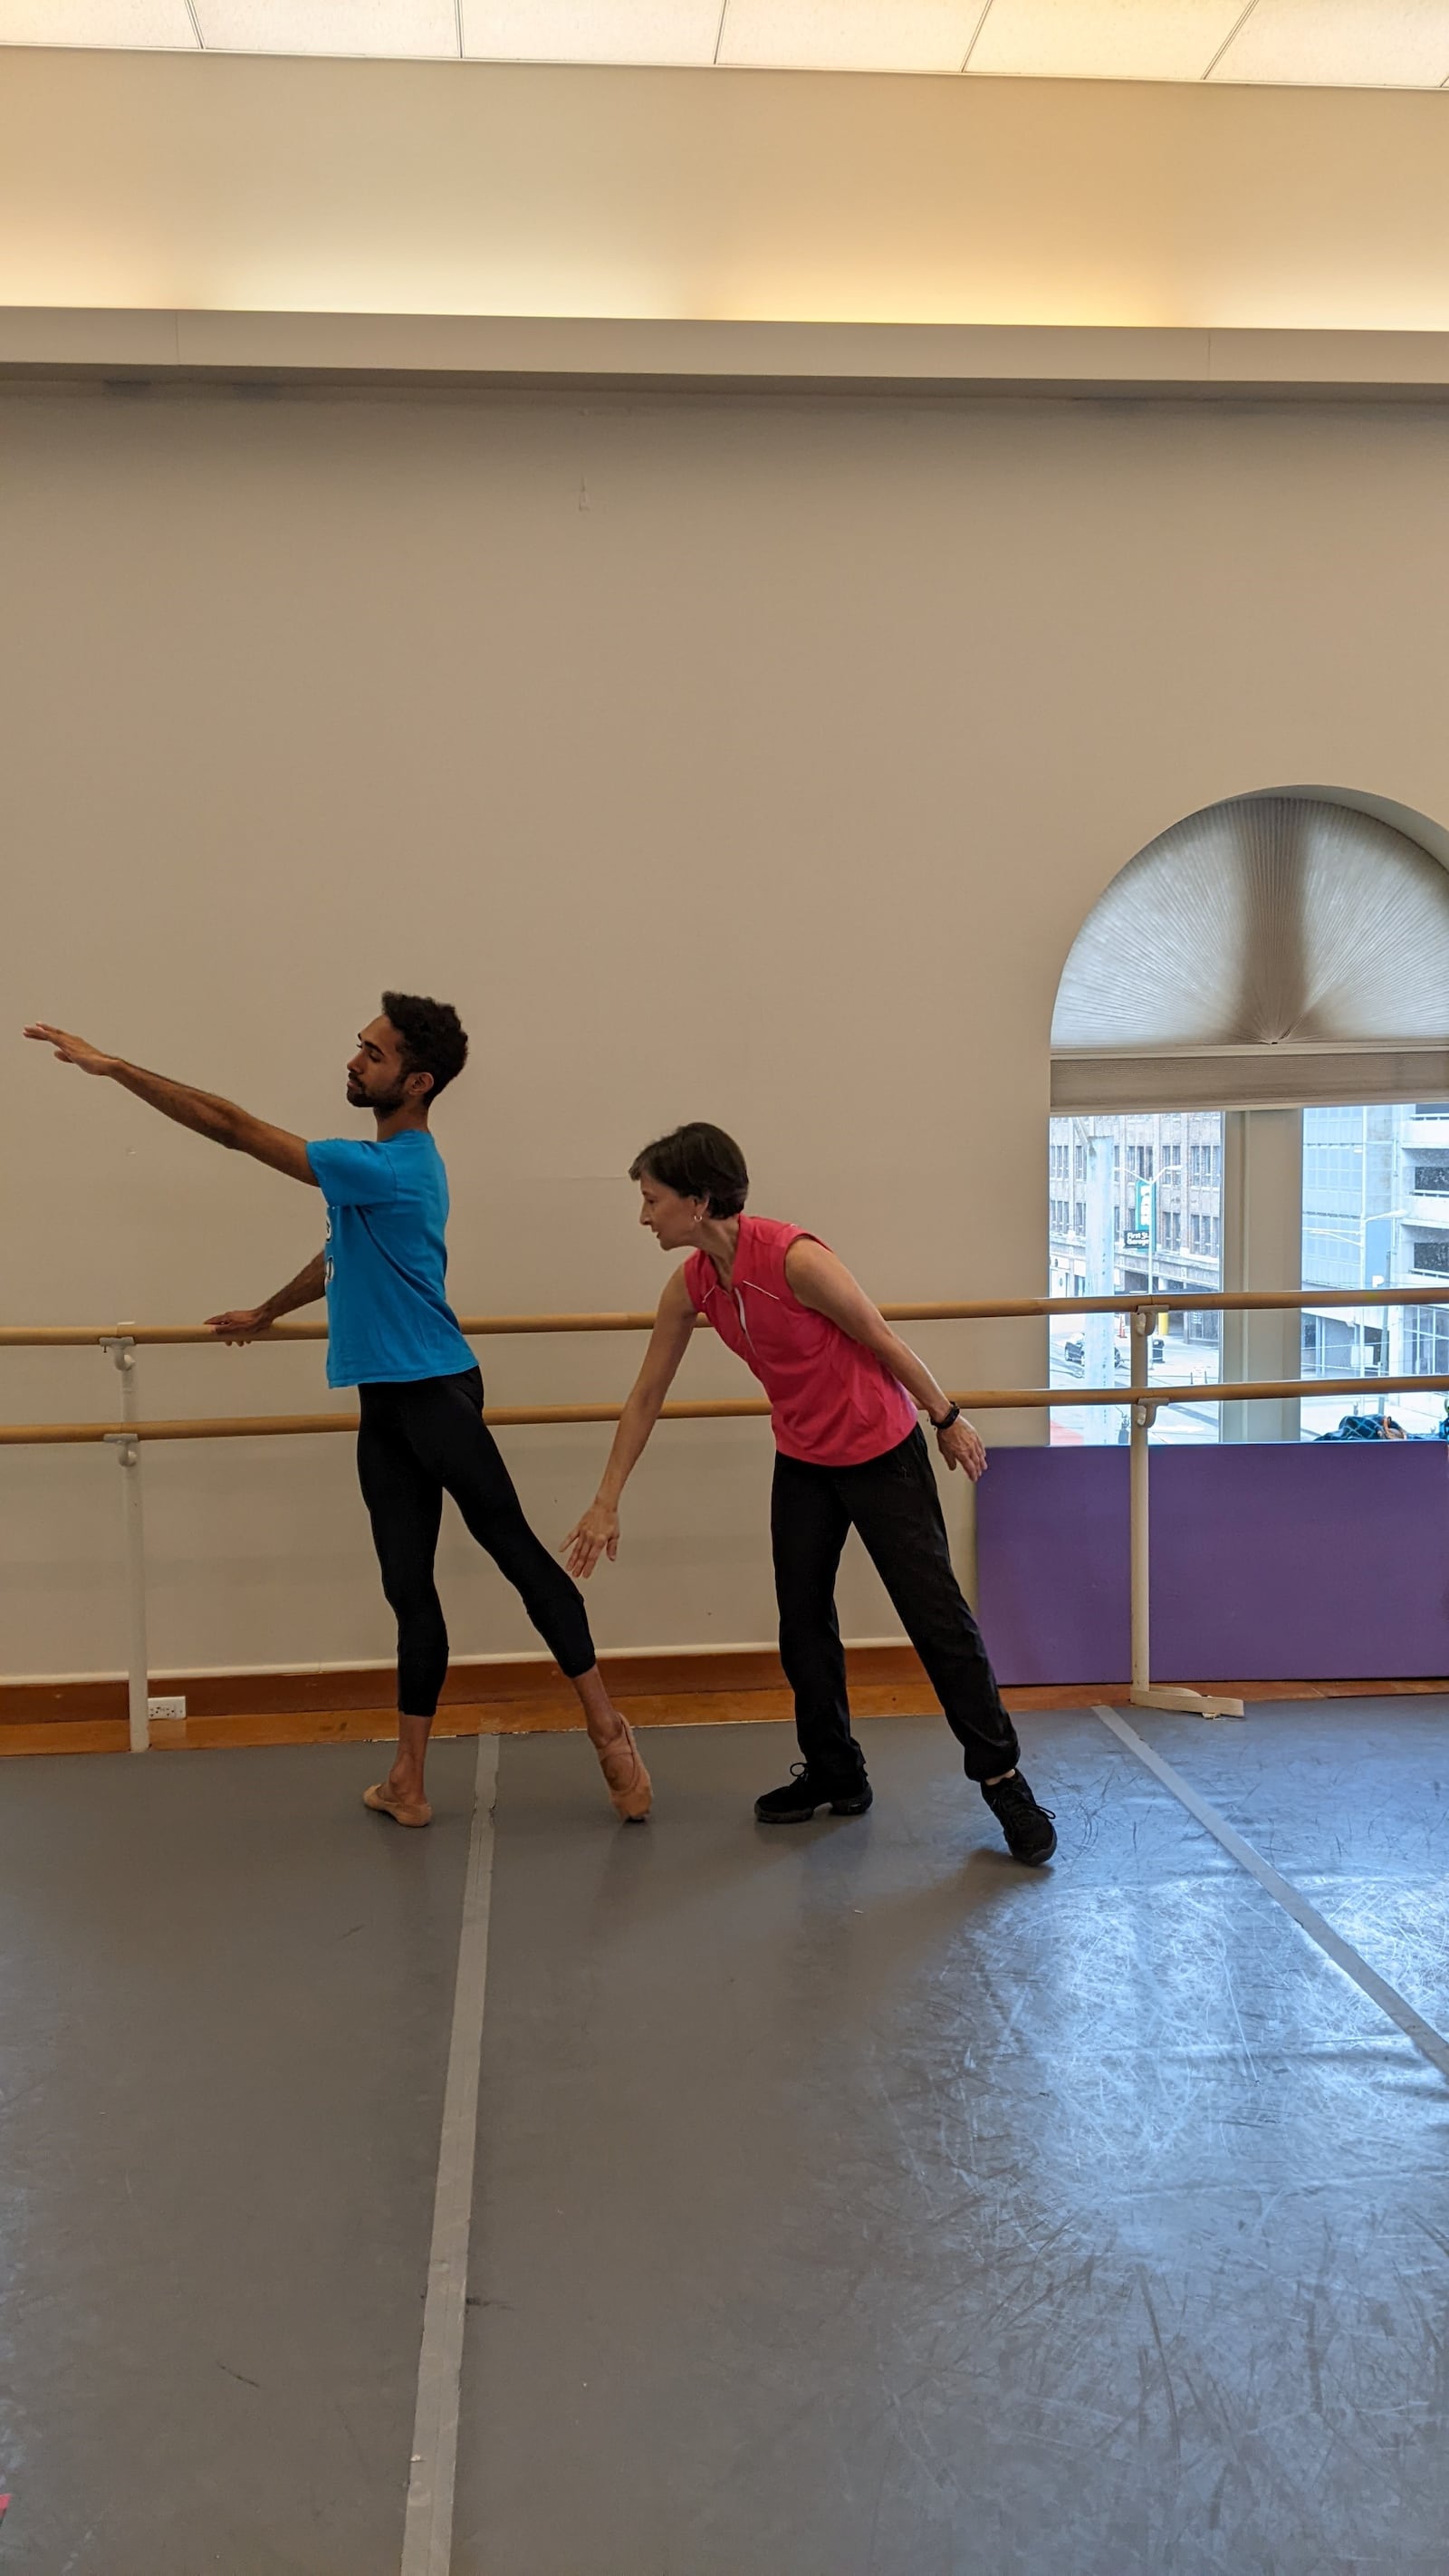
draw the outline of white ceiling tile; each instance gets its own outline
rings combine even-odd
[[[197,38],[184,0],[0,0],[0,44],[49,46],[59,48],[196,49]]]
[[[1172,81],[1199,81],[1241,16],[1246,0],[993,0],[968,61],[971,75]]]
[[[774,68],[959,73],[981,15],[982,0],[727,0],[718,56],[721,65]]]
[[[464,51],[470,58],[517,61],[702,66],[713,63],[723,0],[462,0]]]
[[[1215,81],[1303,86],[1439,86],[1449,77],[1449,0],[1259,0],[1214,72]]]
[[[456,58],[460,18],[464,52],[473,59],[548,62],[710,65],[743,67],[954,74],[967,59],[972,76],[1114,79],[1318,86],[1434,87],[1449,83],[1449,0],[1177,0],[455,0],[330,0],[193,0],[203,44],[220,52]],[[187,0],[0,0],[0,45],[195,51],[198,39]]]
[[[376,58],[458,56],[454,0],[194,0],[205,46],[218,51],[289,55],[359,56]]]

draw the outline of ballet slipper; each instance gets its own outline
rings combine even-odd
[[[616,1815],[624,1822],[642,1822],[648,1818],[652,1802],[652,1787],[648,1773],[639,1754],[633,1731],[626,1720],[620,1718],[620,1733],[595,1748]]]
[[[368,1788],[363,1794],[363,1803],[369,1810],[388,1815],[401,1826],[422,1828],[432,1822],[432,1807],[427,1801],[402,1801],[391,1793],[386,1782],[381,1782]]]

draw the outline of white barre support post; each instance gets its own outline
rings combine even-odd
[[[1130,1510],[1131,1705],[1199,1715],[1209,1719],[1224,1716],[1243,1718],[1244,1702],[1234,1698],[1208,1696],[1180,1686],[1152,1686],[1150,1679],[1150,1542],[1149,1433],[1158,1409],[1148,1390],[1148,1356],[1153,1317],[1145,1306],[1133,1310],[1131,1321]]]
[[[127,1657],[129,1748],[133,1753],[149,1750],[149,1669],[146,1606],[146,1574],[140,1444],[135,1437],[123,1433],[108,1435],[106,1445],[114,1451],[121,1471],[127,1607]],[[123,1326],[103,1343],[120,1375],[122,1420],[132,1424],[137,1418],[136,1349],[131,1333]]]

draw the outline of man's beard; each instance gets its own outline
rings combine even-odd
[[[349,1077],[346,1087],[346,1095],[349,1105],[371,1111],[380,1116],[391,1115],[404,1104],[404,1087],[401,1078],[388,1094],[368,1094]]]

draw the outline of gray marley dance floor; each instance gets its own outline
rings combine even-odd
[[[452,2576],[1123,2576],[1442,2576],[1449,2561],[1449,2087],[1422,2054],[1089,1711],[1024,1720],[1025,1768],[1058,1817],[1059,1860],[1039,1875],[1010,1864],[939,1720],[863,1724],[878,1802],[865,1820],[757,1829],[749,1802],[785,1775],[792,1742],[773,1725],[651,1731],[656,1821],[617,1829],[579,1737],[504,1739],[500,1759]],[[0,2568],[34,2576],[399,2576],[475,1746],[437,1747],[434,1832],[407,1836],[356,1807],[379,1762],[369,1747],[16,1760],[0,1765],[0,2484]],[[1440,2032],[1449,2032],[1449,1707],[1399,1699],[1254,1707],[1246,1725],[1132,1715],[1137,1731]]]

